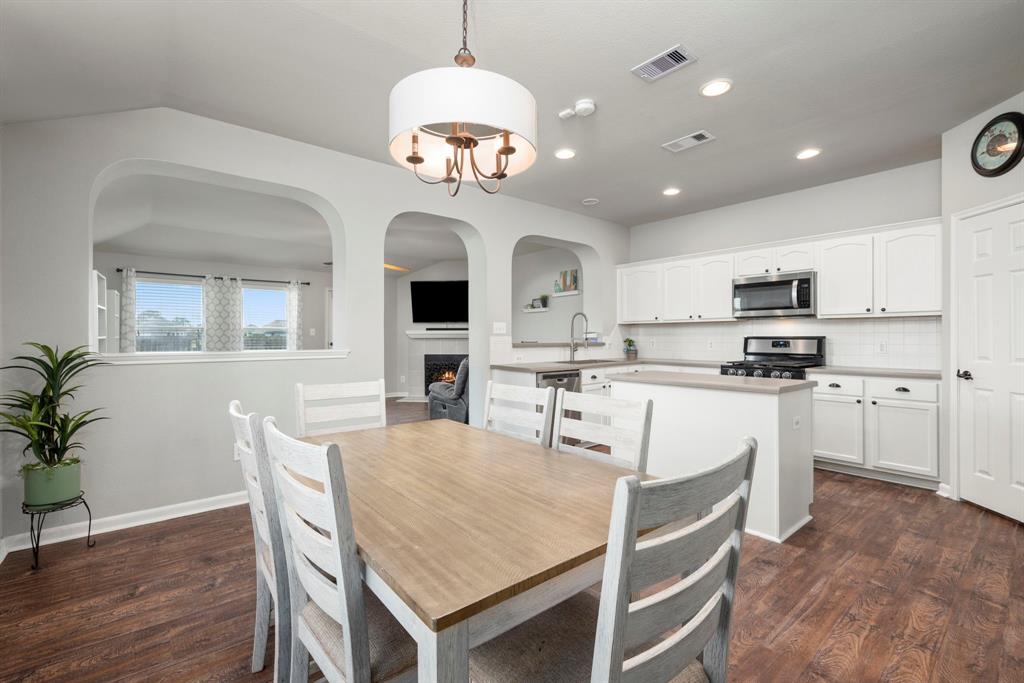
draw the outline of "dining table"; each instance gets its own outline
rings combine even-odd
[[[601,580],[615,481],[637,472],[449,420],[434,420],[304,437],[311,444],[335,443],[340,447],[358,552],[365,567],[365,583],[417,643],[418,681],[455,683],[469,680],[469,649],[500,635]]]

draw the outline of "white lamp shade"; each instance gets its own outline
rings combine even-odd
[[[419,133],[419,154],[424,160],[417,168],[421,176],[438,179],[446,175],[445,159],[451,158],[452,148],[442,137],[419,130],[424,127],[453,122],[481,125],[510,132],[510,145],[517,150],[510,157],[506,173],[511,176],[528,169],[536,159],[537,124],[535,99],[530,91],[516,81],[496,73],[474,68],[444,67],[417,72],[401,80],[391,91],[389,105],[389,148],[392,156],[398,164],[412,170],[414,166],[405,159],[412,153],[412,134]],[[501,136],[481,139],[474,151],[477,164],[484,173],[493,173],[497,150],[504,144]]]

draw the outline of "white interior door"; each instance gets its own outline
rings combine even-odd
[[[326,292],[325,303],[326,310],[325,313],[325,320],[327,348],[332,350],[334,341],[333,334],[333,288],[327,288]]]
[[[957,358],[961,376],[958,380],[958,432],[961,494],[963,498],[1024,523],[1024,202],[962,220],[957,231]]]

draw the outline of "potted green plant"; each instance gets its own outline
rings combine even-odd
[[[31,341],[27,344],[39,352],[38,356],[15,356],[13,364],[1,368],[25,370],[35,373],[44,381],[39,391],[15,390],[0,398],[0,431],[18,435],[28,440],[22,455],[32,455],[36,460],[19,468],[24,481],[24,502],[29,505],[44,505],[74,498],[80,491],[80,459],[72,456],[73,452],[85,447],[74,438],[83,427],[104,417],[93,417],[98,408],[72,414],[63,410],[64,402],[73,398],[82,385],[72,383],[80,373],[92,367],[105,364],[84,347],[77,347],[60,355],[59,349]]]
[[[538,298],[540,299],[542,308],[547,308],[549,300],[549,294],[541,294]]]
[[[637,348],[635,342],[632,338],[624,338],[624,352],[628,360],[637,360]]]

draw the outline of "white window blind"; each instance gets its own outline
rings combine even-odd
[[[138,277],[136,285],[136,352],[165,352],[202,351],[203,329],[203,289],[200,283],[170,281]]]
[[[243,350],[287,350],[287,291],[281,288],[244,287],[242,291],[243,307]]]

